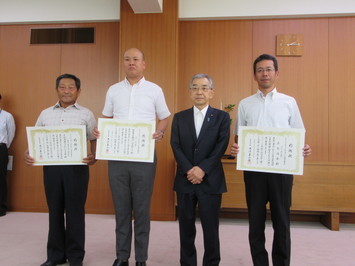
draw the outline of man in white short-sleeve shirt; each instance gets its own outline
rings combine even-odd
[[[290,264],[291,249],[290,232],[290,211],[293,180],[293,175],[270,173],[248,171],[244,171],[244,178],[249,224],[249,243],[254,266],[262,266],[269,265],[268,257],[268,253],[265,248],[265,234],[266,204],[270,202],[270,208],[272,219],[274,234],[272,253],[272,259],[273,265],[286,266]],[[237,120],[234,133],[235,135],[235,142],[232,147],[231,151],[232,155],[236,155],[239,151],[238,140],[238,126],[270,127],[275,128],[304,128],[303,122],[296,102],[294,98],[278,92],[276,89],[275,84],[279,74],[278,67],[278,63],[275,57],[267,54],[262,54],[254,62],[254,79],[258,84],[258,91],[257,93],[242,100],[239,104],[238,109]],[[307,156],[311,154],[311,150],[310,146],[305,144],[303,156]]]
[[[148,251],[150,224],[150,205],[153,189],[156,165],[156,157],[153,163],[120,161],[108,161],[108,167],[110,184],[116,215],[116,258],[112,266],[122,266],[127,265],[131,250],[132,228],[132,219],[134,216],[134,232],[135,254],[136,265],[141,266],[145,265],[148,258]],[[166,104],[162,89],[157,85],[146,80],[143,75],[145,64],[144,56],[143,52],[136,48],[130,48],[124,54],[124,67],[126,78],[122,81],[111,86],[108,90],[106,97],[104,108],[102,113],[104,117],[109,118],[143,121],[154,121],[158,118],[156,130],[152,137],[158,142],[163,138],[170,114],[169,110]],[[96,136],[99,137],[99,132],[96,130]]]

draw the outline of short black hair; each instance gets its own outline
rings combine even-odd
[[[2,98],[1,93],[0,95],[0,101]]]
[[[75,82],[77,90],[79,90],[81,85],[81,82],[79,78],[72,74],[63,74],[59,76],[58,76],[56,80],[56,88],[58,88],[60,81],[60,80],[64,78],[73,79]]]
[[[278,63],[276,57],[273,56],[269,54],[263,54],[261,55],[255,59],[253,67],[254,67],[254,74],[256,74],[256,67],[257,63],[261,62],[259,61],[268,60],[272,60],[274,64],[275,71],[278,71]]]

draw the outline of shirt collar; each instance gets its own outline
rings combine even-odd
[[[145,80],[144,76],[135,84],[133,84],[139,86],[145,82]],[[126,85],[131,86],[132,88],[132,86],[128,80],[127,81],[127,77],[125,77],[125,81]]]
[[[208,109],[209,105],[208,105],[201,110],[200,110],[195,106],[193,107],[194,113],[195,116],[198,112],[201,112],[203,115],[204,118]]]
[[[73,108],[80,109],[80,105],[76,102],[74,104],[67,107],[68,108],[75,107]],[[53,109],[62,108],[59,102],[59,100],[53,107]]]
[[[274,99],[277,95],[278,93],[276,87],[274,89],[265,96],[264,95],[258,88],[258,90],[257,94],[262,98],[271,97],[271,99]]]

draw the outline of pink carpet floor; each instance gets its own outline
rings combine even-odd
[[[331,231],[319,223],[299,222],[292,222],[292,254],[291,265],[298,266],[355,266],[355,225],[341,224],[340,231]],[[46,260],[46,242],[48,227],[48,213],[32,213],[10,212],[5,216],[0,218],[0,266],[38,266]],[[114,215],[99,215],[87,214],[86,219],[86,254],[84,262],[84,266],[111,266],[115,256],[115,237],[114,232],[115,224]],[[222,256],[221,266],[235,266],[252,265],[247,238],[248,230],[247,220],[231,219],[222,219],[220,225],[221,258]],[[178,225],[177,221],[165,222],[152,221],[151,229],[148,266],[179,266],[179,250]],[[203,254],[202,233],[200,224],[197,220],[197,230],[196,245],[198,252],[199,266],[201,263]],[[270,222],[267,222],[266,234],[267,238],[267,248],[270,252],[273,231]],[[134,247],[131,254],[130,265],[134,265]]]

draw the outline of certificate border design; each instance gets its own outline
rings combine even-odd
[[[264,172],[279,173],[290,174],[303,175],[304,162],[304,158],[302,154],[302,149],[304,145],[305,133],[305,129],[291,128],[268,128],[256,127],[240,126],[238,134],[238,144],[241,149],[237,157],[237,170],[246,170]],[[287,136],[295,136],[296,140],[296,150],[300,151],[296,154],[295,160],[296,164],[294,169],[279,168],[273,167],[263,167],[251,166],[244,163],[247,151],[243,148],[248,134],[266,135]]]
[[[105,154],[104,148],[105,148],[103,143],[105,136],[105,127],[109,126],[138,127],[144,127],[148,129],[148,133],[151,137],[155,131],[155,127],[156,121],[136,121],[124,120],[105,118],[98,118],[98,128],[101,135],[99,139],[97,140],[96,159],[103,160],[129,161],[140,162],[154,162],[155,142],[153,138],[147,143],[148,147],[146,148],[148,152],[146,156],[143,159],[142,157],[128,156],[117,157],[116,155],[109,155]]]
[[[70,125],[66,126],[55,126],[33,127],[26,127],[27,136],[29,149],[29,153],[31,157],[35,158],[36,162],[33,164],[37,166],[44,165],[85,165],[82,160],[78,161],[74,160],[74,161],[70,160],[66,161],[42,161],[38,160],[37,152],[34,145],[35,141],[35,135],[39,133],[64,133],[75,132],[79,134],[80,140],[79,142],[80,146],[81,159],[87,157],[87,153],[86,130],[86,126],[82,125],[77,126]]]

